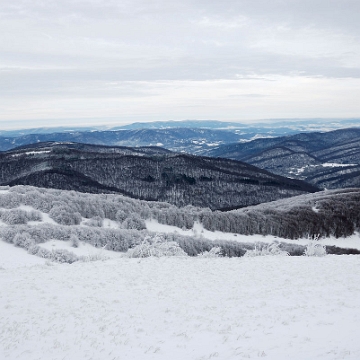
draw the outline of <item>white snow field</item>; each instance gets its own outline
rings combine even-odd
[[[15,251],[23,251],[22,265],[0,269],[0,359],[49,360],[132,360],[151,359],[158,360],[255,359],[263,357],[267,359],[360,359],[360,256],[290,257],[267,256],[251,258],[158,258],[136,259],[122,258],[91,262],[68,264],[45,263],[34,265],[26,261],[37,258],[20,249],[11,246],[5,256],[16,259]]]

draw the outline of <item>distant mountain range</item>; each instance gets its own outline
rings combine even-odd
[[[265,139],[258,139],[250,142],[225,145],[217,147],[206,153],[210,156],[229,158],[243,161],[279,175],[303,180],[321,188],[331,188],[360,187],[360,128],[351,128],[322,133],[317,132],[297,134],[290,136]]]
[[[180,206],[191,205],[216,209],[227,209],[243,207],[316,191],[317,188],[302,181],[289,179],[276,175],[239,161],[173,153],[161,148],[151,147],[141,148],[107,147],[102,146],[55,142],[30,145],[0,154],[0,185],[29,185],[93,193],[120,193],[139,199],[168,202]]]
[[[49,128],[32,129],[40,133],[31,133],[33,130],[21,130],[12,132],[12,136],[3,136],[10,133],[0,132],[0,151],[6,151],[21,146],[46,142],[77,143],[99,145],[96,149],[101,153],[101,146],[156,147],[161,147],[174,152],[213,157],[219,157],[242,161],[268,171],[274,174],[305,181],[319,188],[333,188],[360,187],[360,128],[351,128],[322,132],[308,132],[311,128],[324,127],[330,128],[340,126],[340,122],[335,119],[325,124],[321,120],[295,121],[280,121],[272,123],[265,123],[253,125],[214,121],[176,121],[145,123],[137,123],[126,126],[105,131],[101,131],[94,128],[85,128],[71,129],[59,128],[60,132],[51,133]],[[341,124],[360,124],[359,119],[350,119],[341,121]],[[158,152],[166,151],[159,148]]]
[[[292,135],[302,132],[327,131],[343,127],[360,126],[360,119],[338,120],[334,119],[325,121],[320,119],[302,120],[275,120],[271,122],[255,123],[250,124],[209,120],[165,121],[142,123],[136,123],[124,126],[111,127],[101,126],[97,127],[47,128],[26,129],[9,131],[0,131],[0,151],[5,151],[20,146],[37,142],[56,141],[65,141],[103,145],[126,146],[161,146],[173,151],[204,155],[214,147],[239,142],[246,142],[260,138],[271,138]]]
[[[194,153],[207,151],[211,147],[240,141],[244,135],[234,131],[191,128],[175,128],[171,129],[151,129],[129,130],[105,131],[75,131],[55,133],[33,134],[29,134],[16,137],[0,137],[0,150],[5,151],[20,146],[41,142],[55,141],[58,142],[73,142],[102,145],[125,146],[135,147],[136,146],[157,146],[180,152]],[[245,136],[252,136],[252,134],[248,134]]]
[[[123,126],[114,127],[107,130],[113,130],[126,129],[130,130],[139,129],[159,129],[182,128],[224,129],[230,130],[234,129],[259,132],[267,131],[265,132],[273,131],[274,134],[282,135],[301,132],[324,131],[328,131],[348,127],[353,127],[360,126],[360,118],[338,119],[335,118],[331,119],[311,118],[313,119],[271,119],[259,121],[254,121],[242,123],[238,122],[230,122],[211,120],[194,120],[170,121],[138,122]]]
[[[32,134],[44,134],[70,132],[109,131],[124,130],[155,129],[188,128],[209,129],[238,129],[246,131],[254,129],[258,130],[271,129],[277,134],[281,136],[280,132],[286,132],[297,133],[295,132],[328,131],[348,127],[355,127],[360,126],[360,118],[336,119],[338,118],[326,119],[317,118],[307,119],[303,119],[270,119],[258,121],[244,122],[245,123],[230,121],[206,120],[176,120],[164,121],[142,122],[137,122],[126,125],[108,125],[86,126],[76,126],[74,127],[68,126],[29,128],[14,130],[0,130],[0,136],[15,137]]]

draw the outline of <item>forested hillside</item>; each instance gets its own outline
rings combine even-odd
[[[315,193],[258,205],[223,213],[217,212],[210,213],[208,218],[202,220],[204,227],[213,230],[227,231],[244,234],[261,234],[266,235],[270,234],[285,238],[296,239],[306,237],[326,237],[333,236],[338,237],[345,236],[349,236],[355,232],[360,230],[360,189],[354,189],[332,190]]]
[[[242,207],[307,193],[317,191],[317,188],[304,182],[285,178],[238,161],[172,153],[160,148],[143,148],[105,147],[89,145],[58,143],[44,143],[6,152],[0,153],[0,185],[27,185],[95,193],[121,193],[135,198],[156,201],[164,201],[180,206],[191,205],[216,209],[226,209]]]
[[[97,247],[104,247],[108,250],[124,252],[147,239],[160,238],[164,241],[175,241],[189,255],[195,255],[211,249],[215,246],[220,247],[225,256],[243,256],[248,249],[253,249],[255,244],[250,242],[236,241],[236,234],[252,235],[250,234],[273,235],[289,239],[329,237],[347,237],[360,230],[360,189],[353,189],[345,191],[332,191],[316,193],[233,211],[222,212],[188,206],[181,208],[166,203],[142,201],[113,194],[88,194],[69,191],[38,188],[26,186],[18,186],[11,188],[0,188],[0,237],[5,241],[27,249],[32,253],[41,256],[55,256],[47,252],[38,245],[51,239],[72,242],[75,247],[79,241],[90,243]],[[184,236],[175,231],[171,233],[150,232],[147,224],[150,220],[182,229],[192,229],[190,236]],[[280,243],[281,248],[293,255],[302,255],[305,247],[291,241]],[[195,227],[206,230],[233,233],[225,236],[233,240],[221,240],[214,235],[211,240],[204,237],[202,231],[194,231]],[[359,253],[358,249],[344,249],[339,238],[339,247],[327,247],[327,253]],[[72,261],[71,255],[65,254]]]
[[[209,151],[207,155],[240,160],[277,174],[303,180],[321,188],[335,188],[356,187],[360,186],[360,129],[354,128],[321,133],[303,133],[290,136],[267,139],[259,139],[246,143],[240,143],[220,146]]]

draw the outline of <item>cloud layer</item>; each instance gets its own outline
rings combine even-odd
[[[194,118],[208,118],[230,120],[244,120],[264,118],[301,117],[351,117],[360,115],[360,106],[356,99],[360,92],[360,27],[359,22],[360,2],[351,0],[286,0],[231,0],[213,1],[197,0],[176,2],[171,0],[91,1],[0,0],[0,121],[23,120],[26,127],[45,120],[48,125],[61,125],[60,119],[70,118],[82,125],[92,118],[93,125],[100,121],[118,123],[137,121]]]

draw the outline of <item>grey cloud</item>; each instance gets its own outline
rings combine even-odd
[[[113,96],[138,98],[152,96],[154,90],[144,87],[143,82],[191,80],[198,81],[259,79],[259,83],[265,79],[270,80],[272,75],[330,78],[360,78],[360,21],[360,0],[221,0],[184,0],[180,1],[164,0],[60,0],[0,0],[0,99],[10,98],[20,102],[25,98],[60,97],[70,96],[107,98]]]

